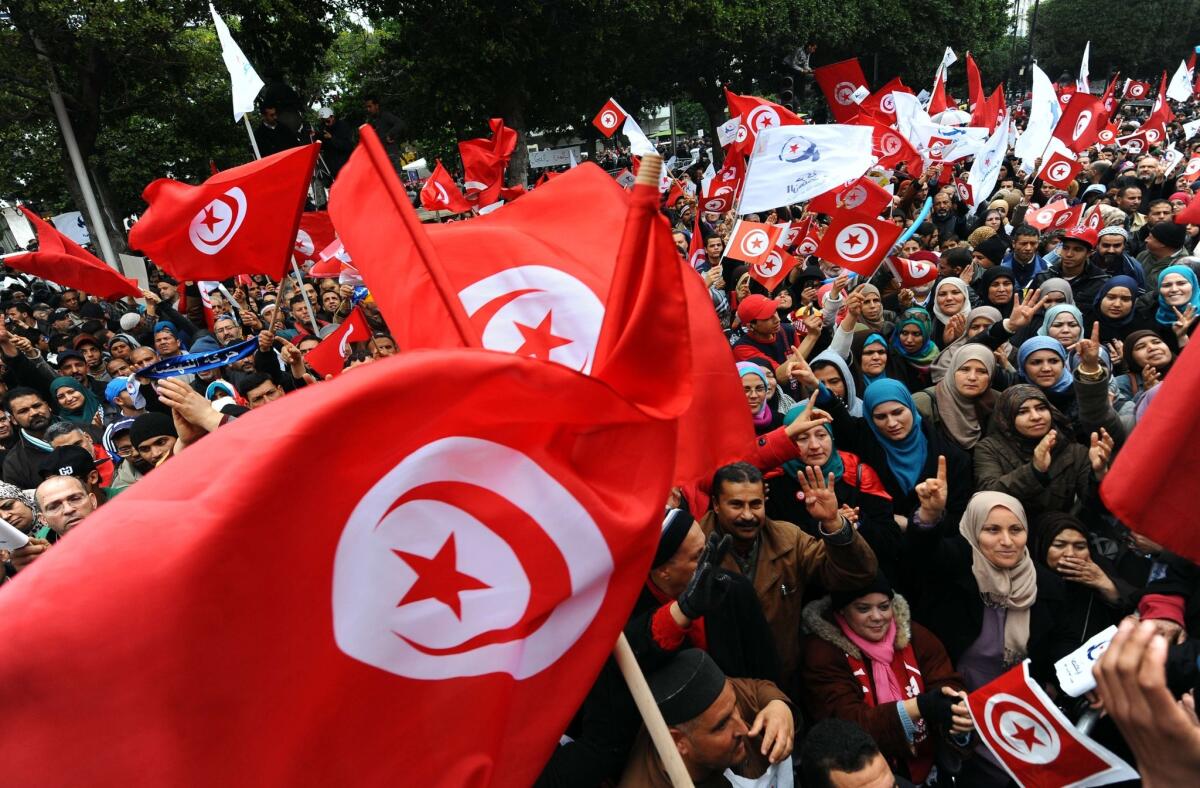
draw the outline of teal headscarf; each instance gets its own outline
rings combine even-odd
[[[1158,323],[1165,325],[1170,325],[1176,322],[1177,318],[1174,311],[1161,294],[1161,283],[1167,274],[1177,274],[1183,276],[1191,285],[1191,297],[1190,304],[1200,315],[1200,284],[1195,274],[1189,265],[1170,265],[1159,274],[1156,293],[1158,308],[1155,316]],[[1186,305],[1178,310],[1182,313],[1186,311]]]
[[[887,341],[880,333],[872,333],[867,336],[862,345],[864,351],[869,345],[876,344],[881,345],[886,351],[888,347]],[[869,384],[874,381],[886,378],[886,367],[885,371],[880,375],[872,377],[863,372],[862,375],[864,383]],[[858,362],[861,371],[861,357]]]
[[[61,376],[56,378],[51,382],[50,389],[58,416],[62,419],[69,422],[82,425],[90,425],[97,411],[101,410],[101,404],[98,397],[89,389],[78,382],[75,378],[68,376]],[[82,410],[77,413],[73,413],[58,405],[57,392],[64,387],[68,387],[82,394],[85,401]]]
[[[929,314],[925,309],[918,307],[913,307],[906,310],[896,325],[892,335],[892,346],[902,357],[915,366],[926,368],[931,364],[940,352],[932,338],[932,320]],[[904,348],[900,341],[900,334],[905,325],[912,325],[918,328],[925,340],[923,345],[918,351],[911,353]]]
[[[921,428],[922,420],[911,394],[903,383],[889,379],[879,379],[868,385],[863,396],[863,411],[869,427],[886,454],[889,468],[903,489],[911,492],[919,482],[928,456],[927,440]],[[907,408],[912,414],[913,425],[909,434],[900,441],[893,441],[880,432],[874,421],[873,412],[878,405],[887,402],[896,402]]]
[[[1080,328],[1082,338],[1085,323],[1081,311],[1073,305],[1063,303],[1055,305],[1046,310],[1042,326],[1038,329],[1037,334],[1043,336],[1048,336],[1048,329],[1060,314],[1067,313],[1073,315]]]
[[[844,464],[833,442],[833,431],[830,423],[824,423],[824,427],[831,437],[831,456],[820,468],[826,480],[831,472],[836,480],[841,480],[844,472]],[[785,426],[793,423],[807,408],[807,401],[793,406],[784,416],[783,422]],[[799,460],[789,460],[782,465],[784,471],[794,479],[798,479],[799,474],[803,472],[804,464]]]

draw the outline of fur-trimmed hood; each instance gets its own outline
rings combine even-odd
[[[806,634],[818,637],[830,643],[856,659],[863,660],[862,655],[858,647],[849,640],[833,620],[832,600],[827,596],[806,605],[802,613],[802,631]],[[902,649],[909,645],[911,638],[911,612],[906,600],[898,593],[893,596],[893,612],[896,625],[896,649]]]

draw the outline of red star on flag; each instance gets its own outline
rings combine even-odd
[[[852,250],[863,243],[862,236],[856,233],[848,236],[844,244]]]
[[[1014,730],[1011,734],[1012,738],[1019,740],[1024,744],[1027,750],[1032,751],[1035,745],[1039,745],[1044,744],[1037,735],[1036,730],[1033,726],[1024,726],[1014,722]]]
[[[462,617],[460,594],[464,591],[487,589],[488,585],[471,576],[457,571],[455,538],[452,532],[433,558],[429,558],[393,549],[394,553],[409,565],[419,577],[396,606],[399,607],[426,599],[435,599],[449,607],[460,621]]]
[[[749,244],[753,250],[757,251],[761,249],[763,245],[763,239],[759,237],[755,237],[749,241]]]
[[[204,209],[205,216],[201,223],[205,225],[210,233],[212,232],[214,226],[220,223],[220,220],[215,217],[213,206],[209,206]]]
[[[549,354],[552,349],[565,345],[571,344],[572,340],[557,336],[552,333],[552,311],[548,311],[546,315],[536,328],[519,323],[515,323],[517,329],[521,332],[524,342],[514,353],[519,356],[527,356],[543,360],[549,360]]]

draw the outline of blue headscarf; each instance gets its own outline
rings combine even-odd
[[[1048,390],[1053,393],[1062,393],[1070,389],[1075,379],[1069,369],[1066,349],[1058,340],[1047,336],[1035,336],[1022,343],[1018,352],[1018,370],[1021,380],[1032,383],[1025,373],[1025,364],[1028,358],[1032,353],[1043,350],[1053,351],[1063,360],[1063,370],[1058,380]]]
[[[844,464],[833,442],[833,431],[830,423],[824,423],[824,427],[831,437],[831,456],[821,467],[822,474],[827,479],[829,474],[833,473],[835,480],[841,480],[844,473]],[[807,402],[802,402],[790,408],[783,418],[783,425],[791,425],[807,408]],[[799,474],[803,472],[804,464],[800,460],[789,460],[783,464],[783,470],[793,478],[798,478]]]
[[[1100,305],[1105,296],[1114,288],[1123,287],[1129,290],[1132,299],[1136,302],[1139,291],[1139,286],[1136,280],[1126,275],[1117,275],[1104,282],[1097,294],[1093,303],[1094,310],[1102,328],[1120,329],[1131,323],[1135,318],[1135,310],[1132,305],[1129,312],[1124,318],[1116,319],[1106,317],[1100,309]]]
[[[862,345],[863,351],[868,346],[872,344],[880,344],[886,351],[888,348],[888,343],[880,333],[872,333],[867,336]],[[864,382],[868,385],[876,380],[886,379],[886,368],[885,372],[877,376],[872,377],[863,372],[862,375]],[[861,356],[860,354],[859,366],[861,372]]]
[[[1168,325],[1175,323],[1177,318],[1173,309],[1165,300],[1161,292],[1161,284],[1167,274],[1179,274],[1189,281],[1191,285],[1191,297],[1190,304],[1200,315],[1200,285],[1195,274],[1189,265],[1171,265],[1164,269],[1159,275],[1156,287],[1158,307],[1155,317],[1158,323]],[[1178,311],[1186,312],[1186,306]]]
[[[920,480],[928,455],[927,440],[921,428],[922,419],[906,386],[896,380],[880,379],[869,384],[863,396],[864,415],[871,430],[887,456],[888,466],[895,478],[905,490],[912,491]],[[892,441],[880,432],[874,421],[873,412],[878,405],[888,402],[898,402],[912,413],[913,425],[908,435],[900,441]]]
[[[1041,336],[1048,336],[1048,330],[1058,316],[1063,313],[1070,313],[1075,319],[1077,324],[1080,328],[1080,336],[1082,337],[1085,323],[1082,314],[1078,308],[1072,305],[1063,303],[1054,305],[1047,310],[1042,325],[1036,333]]]

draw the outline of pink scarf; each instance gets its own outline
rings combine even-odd
[[[878,642],[868,641],[853,631],[840,613],[835,613],[835,620],[842,632],[853,644],[857,646],[864,657],[870,660],[877,705],[892,702],[898,702],[906,699],[899,682],[891,666],[895,654],[896,622],[893,618],[884,637]]]

